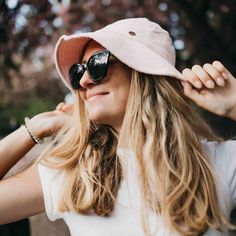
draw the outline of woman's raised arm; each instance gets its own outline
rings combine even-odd
[[[16,175],[0,181],[0,224],[4,224],[16,221],[39,213],[44,211],[44,205],[42,189],[39,177],[37,166],[32,166],[24,171]],[[60,106],[56,111],[42,113],[35,116],[27,122],[27,129],[24,125],[0,141],[0,173],[1,179],[11,167],[29,151],[33,147],[35,143],[30,134],[32,134],[40,139],[47,137],[55,133],[64,125],[68,124],[70,121],[70,116],[65,111],[65,105]]]

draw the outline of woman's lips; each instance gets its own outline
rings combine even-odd
[[[87,101],[91,101],[99,97],[109,94],[109,92],[95,92],[97,93],[92,93],[87,95]]]

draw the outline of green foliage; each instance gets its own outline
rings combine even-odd
[[[11,127],[10,122],[14,122],[16,126],[18,126],[24,122],[24,118],[27,117],[32,117],[37,114],[41,112],[49,111],[50,110],[54,110],[56,105],[56,102],[51,100],[47,100],[41,97],[33,97],[29,99],[24,103],[19,105],[13,104],[5,106],[0,107],[0,127],[1,133],[0,131],[0,136],[4,135],[8,133],[12,130],[13,127]]]

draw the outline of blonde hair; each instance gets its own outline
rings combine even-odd
[[[118,144],[125,148],[133,150],[137,159],[143,202],[141,215],[146,214],[149,208],[162,215],[168,227],[177,231],[182,235],[198,235],[206,231],[209,226],[217,230],[223,230],[225,226],[232,227],[223,212],[218,201],[214,173],[209,160],[203,149],[201,142],[203,138],[220,141],[193,109],[189,100],[184,95],[178,80],[162,76],[148,75],[133,71],[131,81],[130,93],[123,123],[119,136],[112,128],[107,125],[95,124],[89,120],[84,104],[78,94],[78,101],[75,106],[74,115],[75,120],[72,126],[56,139],[53,146],[46,153],[41,161],[50,167],[63,169],[66,176],[62,191],[60,206],[60,211],[74,210],[80,213],[87,213],[94,212],[98,215],[103,216],[109,215],[113,209],[122,178],[122,168],[116,153]],[[146,235],[150,234],[146,217],[142,217],[143,227]]]

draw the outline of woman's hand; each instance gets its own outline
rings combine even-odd
[[[70,114],[73,112],[73,104],[67,104],[63,102],[62,102],[58,104],[56,108],[56,110],[64,112]]]
[[[47,112],[41,113],[37,115],[32,118],[27,122],[27,126],[34,135],[39,138],[42,139],[46,137],[51,136],[57,133],[61,128],[69,125],[72,120],[71,114],[73,110],[73,105],[71,104],[59,103],[54,111]]]
[[[209,111],[221,116],[225,116],[232,119],[236,120],[236,80],[234,76],[226,69],[222,63],[218,61],[215,61],[211,64],[208,63],[203,66],[196,65],[189,69],[188,68],[184,69],[182,73],[187,82],[182,82],[184,90],[184,94],[195,102],[200,106]]]

